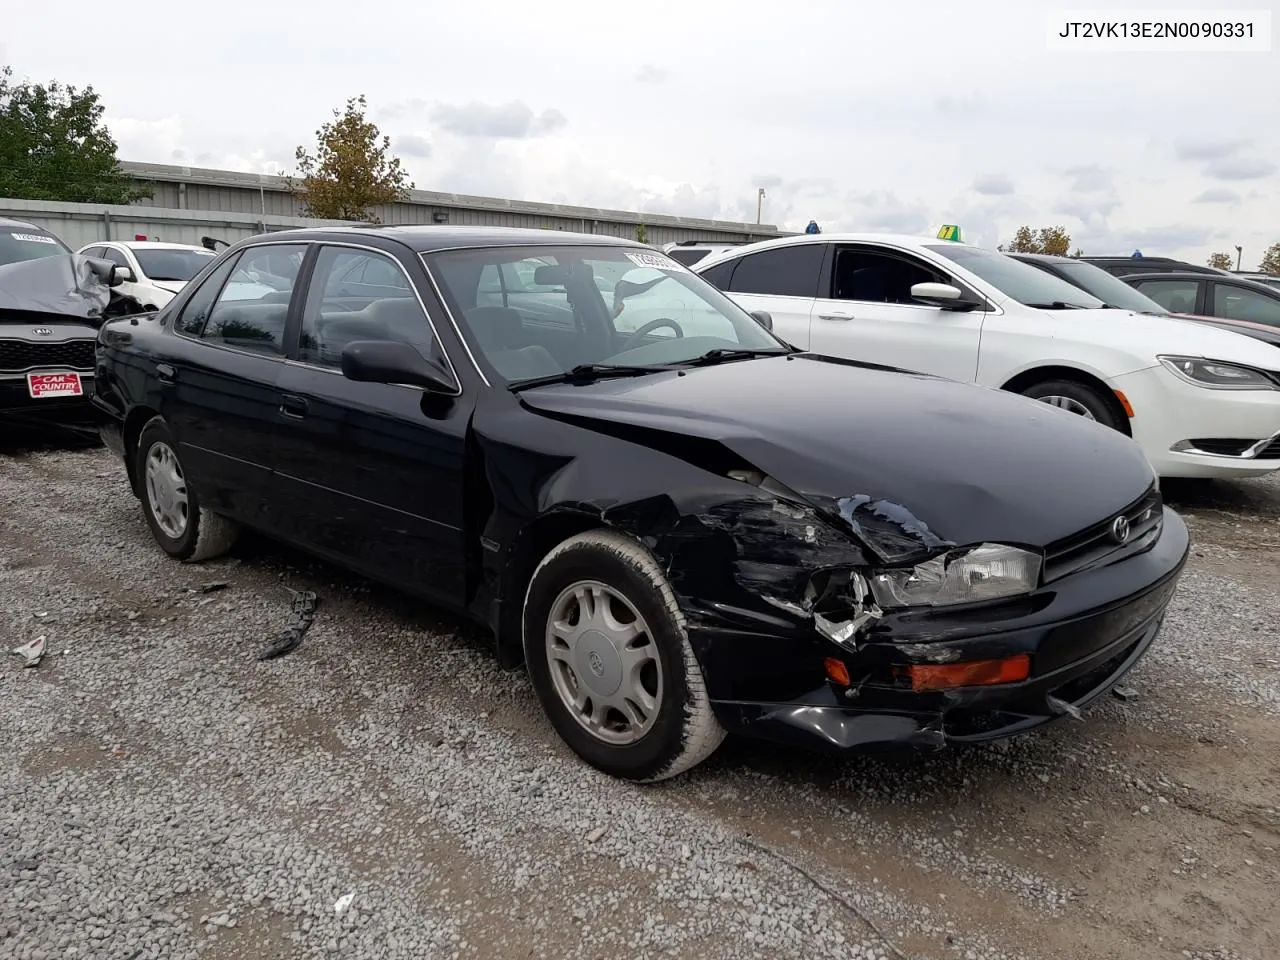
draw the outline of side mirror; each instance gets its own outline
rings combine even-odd
[[[433,393],[454,393],[456,388],[451,378],[438,364],[426,359],[411,345],[402,341],[354,341],[346,345],[341,354],[340,364],[343,375],[353,381],[416,386]]]
[[[750,315],[765,329],[772,332],[773,328],[773,323],[771,315],[767,312],[762,310],[750,311]]]
[[[912,285],[910,292],[912,298],[932,306],[936,306],[946,310],[969,310],[979,305],[975,302],[965,299],[963,291],[954,285],[941,283],[926,282]]]
[[[113,277],[110,286],[115,286],[121,283],[136,281],[136,276],[131,267],[123,265],[115,265],[113,271]]]

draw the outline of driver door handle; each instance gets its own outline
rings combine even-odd
[[[173,384],[175,380],[176,374],[175,368],[170,364],[161,362],[155,366],[157,378],[162,384]]]
[[[309,407],[309,403],[305,398],[294,395],[284,395],[281,399],[280,411],[284,416],[296,419],[301,419],[306,417]]]
[[[830,313],[826,314],[820,314],[818,319],[837,321],[847,321],[855,319],[853,315],[846,313]]]

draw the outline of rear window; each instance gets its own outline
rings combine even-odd
[[[57,238],[51,234],[37,229],[25,228],[8,228],[0,227],[0,265],[3,265],[53,256],[70,254],[71,250]]]
[[[670,258],[687,266],[689,266],[703,259],[709,254],[710,250],[690,250],[674,249],[666,253]]]

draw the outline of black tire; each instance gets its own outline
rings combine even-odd
[[[684,619],[674,595],[658,564],[638,542],[611,531],[592,531],[569,538],[550,551],[533,573],[526,594],[523,613],[523,640],[526,662],[535,691],[556,732],[579,757],[606,774],[636,782],[654,782],[684,773],[711,755],[725,738],[725,732],[713,714],[700,669],[688,641]],[[649,729],[628,744],[607,743],[588,729],[557,691],[547,640],[552,607],[567,589],[585,581],[594,581],[621,595],[648,627],[643,648],[657,654],[653,671],[661,673],[659,693]]]
[[[1035,400],[1046,401],[1046,398],[1063,398],[1085,408],[1093,419],[1102,425],[1123,432],[1121,418],[1112,399],[1093,387],[1076,381],[1053,379],[1036,383],[1022,390],[1022,395]],[[1061,409],[1081,415],[1078,410],[1071,410],[1068,405],[1058,405]]]
[[[155,540],[168,555],[185,562],[198,562],[219,556],[229,551],[238,538],[240,529],[237,524],[202,507],[195,492],[189,485],[185,485],[185,523],[175,536],[165,529],[164,522],[157,515],[149,492],[147,472],[149,458],[156,452],[163,454],[166,449],[172,456],[181,477],[185,480],[186,475],[177,452],[177,444],[162,417],[153,417],[144,427],[139,436],[135,456],[135,472],[144,515]]]

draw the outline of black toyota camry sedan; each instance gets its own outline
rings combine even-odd
[[[228,550],[241,526],[252,527],[488,625],[504,666],[524,665],[557,732],[585,761],[615,776],[646,782],[676,775],[710,755],[728,731],[834,752],[973,741],[1015,734],[1079,710],[1118,682],[1153,643],[1189,549],[1186,525],[1162,503],[1156,478],[1138,447],[1124,435],[1018,395],[895,369],[802,353],[772,336],[767,314],[748,314],[682,265],[638,242],[546,231],[437,227],[329,228],[255,236],[226,250],[157,315],[109,321],[98,335],[95,403],[105,415],[104,439],[121,457],[158,545],[177,560],[198,561]]]

